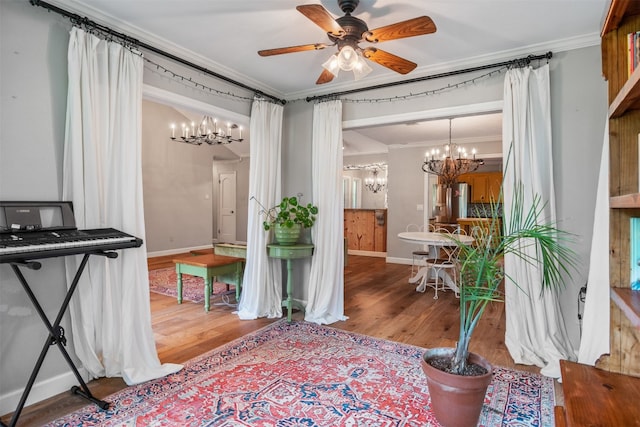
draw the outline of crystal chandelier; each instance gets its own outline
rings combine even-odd
[[[473,157],[469,158],[465,148],[459,147],[451,142],[451,126],[452,120],[450,117],[449,122],[449,142],[445,146],[442,156],[439,149],[433,149],[426,154],[422,169],[426,173],[437,174],[440,178],[440,184],[450,185],[457,182],[457,178],[462,174],[468,173],[477,170],[479,166],[484,164],[483,159],[476,159],[476,151],[474,148],[471,153]]]
[[[217,120],[208,116],[204,116],[200,124],[196,127],[195,122],[192,122],[190,126],[184,123],[182,124],[180,137],[176,137],[176,127],[173,123],[170,125],[171,131],[171,139],[177,141],[194,145],[202,145],[204,142],[210,145],[221,144],[228,144],[232,142],[242,142],[242,128],[236,124],[226,123],[226,130],[218,126]],[[233,137],[233,133],[237,133],[237,137]]]
[[[364,184],[365,188],[374,193],[374,194],[379,192],[383,190],[386,186],[386,178],[382,177],[383,176],[378,176],[379,169],[375,168],[371,171],[372,176],[365,178]]]

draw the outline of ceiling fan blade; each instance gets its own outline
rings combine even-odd
[[[433,33],[437,30],[435,24],[430,17],[424,16],[419,17],[371,30],[363,34],[363,38],[369,42],[380,42],[416,36]]]
[[[416,68],[417,64],[377,48],[370,47],[363,50],[363,55],[364,57],[401,74],[407,74]]]
[[[318,79],[317,78],[316,84],[322,84],[330,82],[334,77],[333,73],[332,73],[325,69],[321,74]]]
[[[346,34],[346,32],[323,6],[318,4],[311,4],[307,5],[300,5],[295,8],[321,28],[326,32],[331,34],[337,37],[341,37]]]
[[[293,46],[288,47],[263,50],[258,51],[259,56],[269,56],[283,54],[305,51],[315,50],[319,50],[323,49],[327,47],[327,45],[323,43],[315,43],[317,44],[312,44]]]

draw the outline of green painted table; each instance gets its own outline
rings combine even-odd
[[[190,256],[171,260],[176,264],[177,282],[177,294],[178,304],[182,304],[182,274],[187,274],[203,278],[205,283],[204,288],[204,295],[205,299],[204,308],[208,312],[210,308],[210,297],[212,290],[212,278],[226,274],[235,274],[236,287],[236,300],[239,301],[240,292],[244,259],[211,254],[206,255]]]
[[[292,306],[295,305],[304,312],[305,307],[297,301],[293,300],[292,267],[292,260],[313,256],[314,244],[299,244],[291,245],[267,244],[268,256],[274,258],[286,260],[287,266],[287,298],[282,302],[282,306],[287,307],[288,312],[287,319],[291,323]]]

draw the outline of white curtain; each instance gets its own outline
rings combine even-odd
[[[312,230],[312,236],[315,247],[311,266],[308,303],[305,312],[305,321],[321,324],[327,324],[347,319],[344,315],[344,234],[342,180],[343,161],[342,144],[342,102],[337,100],[315,104],[313,112],[312,157],[313,199],[319,210],[317,220]]]
[[[547,64],[537,69],[527,68],[511,69],[506,73],[504,89],[503,136],[503,152],[508,153],[511,147],[511,155],[506,164],[504,183],[504,209],[505,223],[509,224],[509,214],[513,199],[514,186],[521,183],[524,189],[525,213],[531,205],[534,195],[538,195],[546,205],[542,215],[545,221],[556,223],[555,195],[554,191],[550,103],[549,66]],[[517,284],[509,283],[505,286],[506,322],[506,333],[505,342],[510,353],[516,363],[537,365],[542,368],[541,374],[556,378],[560,377],[559,359],[576,359],[571,347],[558,299],[559,292],[553,291],[541,293],[541,272],[535,267],[509,253],[505,257],[505,272],[507,276],[513,278]],[[535,256],[535,248],[529,248],[534,252],[529,255]]]
[[[71,32],[68,53],[68,96],[63,174],[63,199],[73,201],[77,228],[82,229],[115,228],[141,238],[145,236],[142,190],[141,143],[142,58],[118,44],[104,41],[75,27]],[[91,257],[70,307],[75,352],[92,377],[121,376],[129,386],[178,371],[183,366],[174,364],[161,365],[157,356],[151,323],[146,248],[121,250],[117,259],[95,256]],[[77,270],[80,257],[66,257],[68,282]]]
[[[608,119],[606,121],[596,201],[587,288],[583,317],[582,334],[578,356],[578,362],[585,364],[593,365],[602,355],[610,353],[610,298],[609,275],[609,157],[609,138]]]
[[[253,100],[250,123],[251,142],[250,147],[250,167],[249,190],[250,199],[248,206],[247,253],[241,298],[237,315],[242,319],[254,319],[260,317],[278,318],[282,316],[281,261],[267,256],[266,247],[269,241],[269,234],[262,229],[263,216],[261,212],[263,207],[267,209],[281,202],[281,150],[283,107],[264,100]]]

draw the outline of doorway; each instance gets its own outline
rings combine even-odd
[[[218,221],[218,238],[219,242],[236,243],[236,237],[237,209],[236,206],[236,171],[231,172],[220,172],[218,179],[219,186]]]

